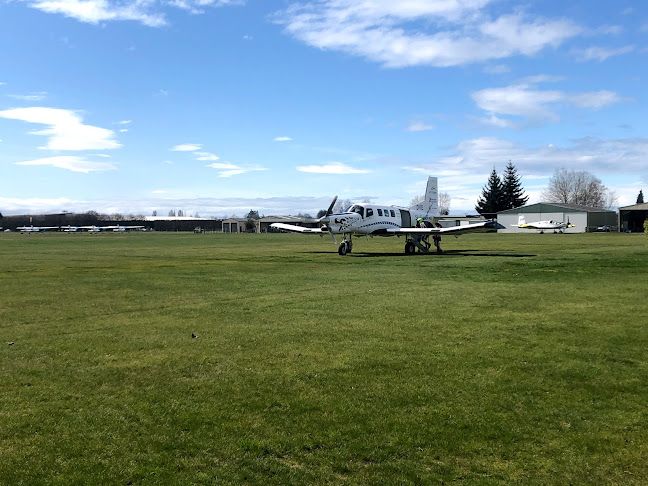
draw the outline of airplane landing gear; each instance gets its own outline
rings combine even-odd
[[[405,254],[410,255],[415,253],[416,249],[416,248],[413,242],[409,241],[405,243]]]
[[[346,239],[339,245],[338,250],[339,255],[343,256],[347,254],[352,252],[352,243],[351,239],[347,240]]]

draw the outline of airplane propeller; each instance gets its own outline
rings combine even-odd
[[[337,241],[329,225],[330,221],[329,217],[332,213],[335,204],[338,198],[337,194],[333,199],[326,212],[325,215],[318,219],[318,222],[323,223],[325,226],[334,243],[337,244]]]

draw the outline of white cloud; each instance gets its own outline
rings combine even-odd
[[[485,10],[492,0],[439,1],[413,0],[398,2],[391,0],[323,0],[318,2],[296,3],[275,16],[275,21],[285,26],[285,31],[308,45],[327,50],[337,50],[366,58],[392,68],[419,65],[428,65],[441,67],[508,58],[517,55],[532,56],[546,48],[555,48],[566,40],[579,34],[583,30],[569,21],[527,16],[520,13],[502,15],[494,19]]]
[[[370,173],[372,170],[356,169],[340,162],[330,162],[324,165],[298,166],[296,170],[303,172],[325,174],[338,174],[342,175],[349,174],[359,174]]]
[[[204,13],[204,7],[218,7],[232,5],[243,5],[245,0],[171,0],[167,1],[157,0],[136,0],[127,2],[116,0],[23,0],[31,7],[47,13],[60,14],[84,22],[94,24],[110,21],[135,21],[151,27],[159,27],[168,24],[162,11],[166,5],[183,9],[195,14]]]
[[[206,152],[200,152],[196,151],[195,153],[197,156],[197,160],[202,161],[215,161],[220,159],[221,158],[212,153]]]
[[[122,125],[126,125],[132,123],[132,120],[123,120],[118,122],[117,123],[117,124]]]
[[[94,24],[105,21],[129,20],[136,21],[151,27],[158,27],[167,24],[162,13],[149,12],[149,6],[155,2],[138,0],[124,4],[119,2],[107,0],[27,0],[29,6],[47,13],[60,14],[84,22]]]
[[[612,91],[603,90],[594,92],[568,93],[557,90],[543,90],[535,88],[532,84],[520,84],[499,88],[488,88],[470,93],[478,107],[486,111],[491,115],[490,124],[494,126],[505,126],[508,122],[494,115],[497,114],[524,117],[534,121],[546,120],[556,122],[559,118],[555,111],[556,105],[572,105],[583,108],[598,109],[621,101],[620,97]],[[541,76],[527,78],[528,81],[556,81],[560,78]],[[481,121],[488,122],[487,118]]]
[[[76,172],[90,173],[88,172],[114,170],[117,168],[114,164],[106,162],[95,162],[87,160],[85,157],[75,156],[56,156],[54,157],[45,158],[29,161],[19,162],[15,165],[36,166],[48,165]]]
[[[417,132],[433,130],[435,129],[435,126],[426,124],[421,121],[415,121],[410,124],[406,129],[406,131],[413,132]]]
[[[128,129],[124,128],[117,130],[121,133],[125,133],[129,131]]]
[[[294,140],[291,137],[285,136],[274,137],[273,141],[278,142],[283,142],[290,141]]]
[[[202,148],[202,144],[198,144],[186,143],[187,144],[183,144],[177,145],[171,148],[170,151],[180,151],[184,152],[189,151],[191,152],[200,150]]]
[[[584,49],[575,49],[571,51],[580,61],[589,61],[593,60],[602,62],[611,57],[631,53],[637,48],[633,45],[629,45],[617,48],[610,48],[594,46]]]
[[[19,108],[0,111],[0,117],[32,123],[47,125],[47,129],[28,132],[34,135],[44,135],[49,137],[47,145],[39,148],[53,150],[91,150],[114,149],[121,147],[121,144],[114,140],[114,131],[102,128],[83,124],[81,118],[76,112],[69,110],[41,107],[31,107],[27,108]]]
[[[23,101],[40,101],[46,98],[47,94],[47,92],[36,92],[26,95],[18,95],[12,94],[6,95],[11,98]]]
[[[562,146],[551,143],[539,146],[525,146],[494,137],[482,137],[462,141],[453,148],[451,152],[439,158],[435,163],[420,166],[432,174],[442,171],[456,170],[461,177],[473,173],[481,173],[488,174],[494,166],[502,170],[505,161],[511,160],[522,173],[551,175],[555,168],[563,167],[613,174],[618,174],[622,166],[624,172],[632,172],[643,175],[648,175],[648,169],[644,161],[648,159],[648,138],[643,138],[608,140],[591,138],[584,138],[572,141],[569,145]]]
[[[224,163],[213,163],[206,166],[212,168],[219,170],[219,177],[225,178],[243,174],[250,172],[259,171],[264,171],[269,169],[257,166],[252,166],[244,167],[229,163],[228,161]]]
[[[165,190],[155,190],[151,192],[154,194],[165,194],[168,192]]]

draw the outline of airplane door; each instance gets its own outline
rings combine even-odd
[[[411,223],[411,216],[409,211],[405,210],[400,210],[401,220],[401,227],[404,228],[408,228],[412,226]]]

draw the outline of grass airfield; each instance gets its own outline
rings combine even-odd
[[[190,234],[186,233],[58,234],[0,234],[0,484],[450,484],[648,484],[648,253],[645,235],[603,234],[475,234],[443,239],[444,254],[405,256],[403,238],[354,239],[354,253],[341,258],[329,238],[300,235]]]

